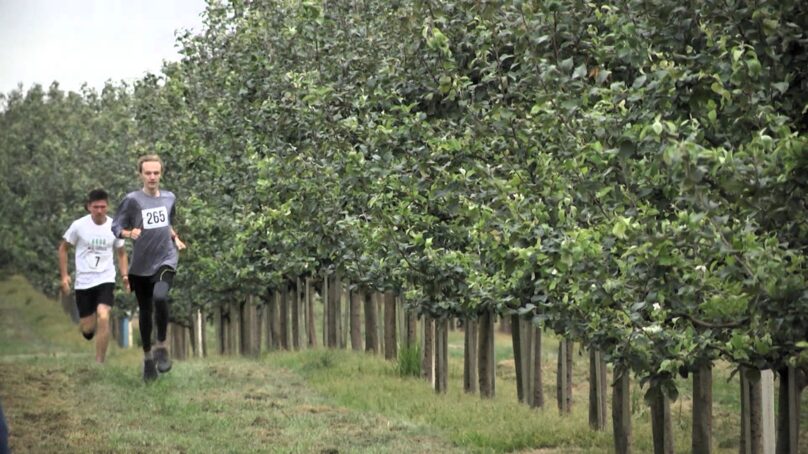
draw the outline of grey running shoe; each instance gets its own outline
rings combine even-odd
[[[155,359],[145,359],[144,361],[143,374],[143,378],[145,382],[150,382],[156,380],[158,377],[158,372],[156,366]]]
[[[166,348],[155,348],[154,351],[154,357],[157,364],[157,370],[161,373],[165,373],[171,370],[172,364],[169,354]]]

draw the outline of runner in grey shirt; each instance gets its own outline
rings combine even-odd
[[[165,342],[169,317],[168,304],[168,293],[177,267],[179,251],[185,248],[185,244],[179,239],[173,227],[175,215],[175,197],[173,193],[158,188],[164,165],[158,155],[145,155],[138,160],[138,170],[144,185],[142,189],[128,194],[121,203],[112,224],[112,230],[116,237],[133,239],[133,251],[129,269],[129,283],[138,300],[140,333],[145,357],[143,375],[145,381],[156,380],[158,372],[165,373],[171,369],[171,363]],[[154,315],[157,332],[157,340],[153,354],[151,350],[152,315]]]

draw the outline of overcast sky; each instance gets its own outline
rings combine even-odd
[[[78,90],[84,82],[97,89],[101,88],[106,80],[130,82],[140,78],[147,72],[159,73],[163,60],[178,61],[175,31],[186,29],[201,31],[205,0],[0,0],[0,93],[8,93],[22,83],[25,91],[37,82],[47,88],[55,79],[63,90]]]

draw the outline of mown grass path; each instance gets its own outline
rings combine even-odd
[[[140,353],[135,349],[123,350],[112,347],[108,362],[102,366],[94,365],[91,344],[84,341],[57,304],[32,290],[22,278],[13,278],[0,282],[0,396],[10,428],[10,442],[13,453],[35,452],[314,452],[320,453],[353,452],[450,452],[459,450],[438,432],[410,421],[393,419],[371,412],[351,410],[337,405],[305,384],[300,375],[284,367],[274,367],[265,361],[218,357],[177,363],[175,369],[150,385],[144,384],[139,377]]]

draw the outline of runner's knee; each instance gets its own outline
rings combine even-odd
[[[155,284],[153,294],[153,301],[157,304],[163,304],[167,302],[169,289],[169,283],[161,281]]]
[[[110,310],[109,306],[103,305],[99,305],[97,309],[97,314],[98,320],[105,321],[109,319],[110,315]]]

